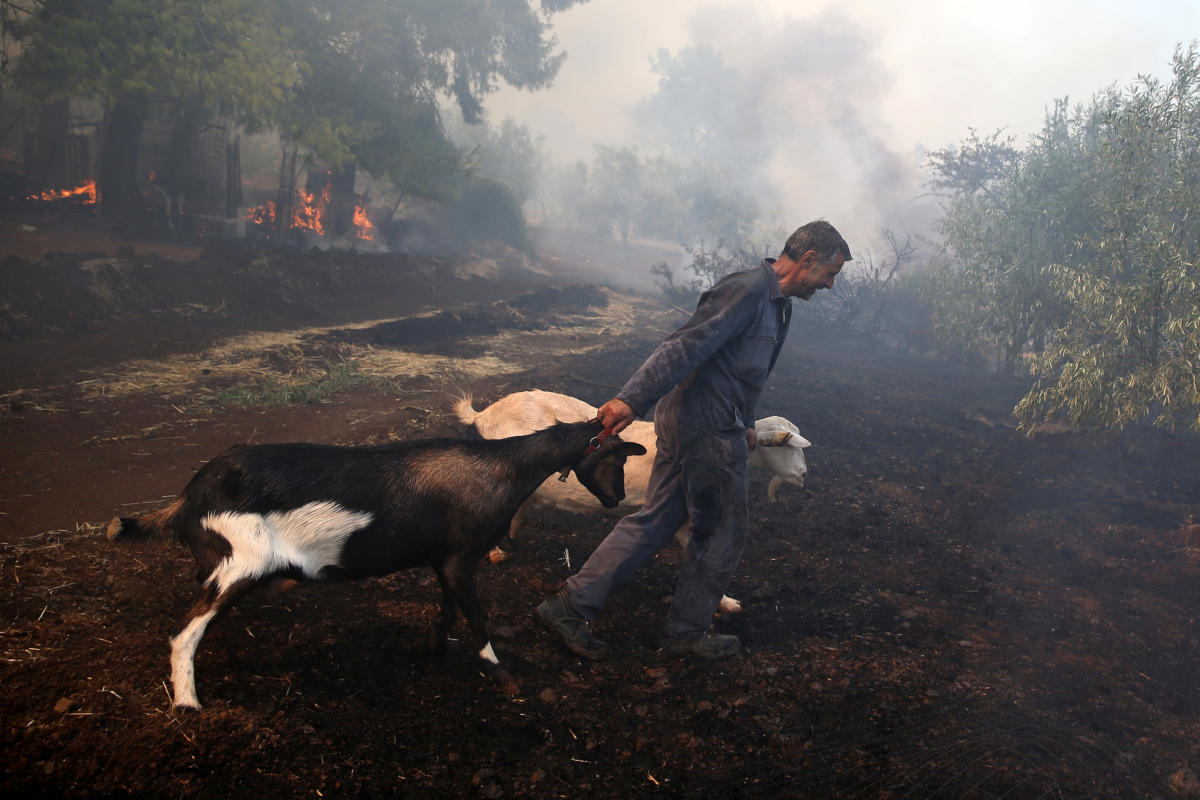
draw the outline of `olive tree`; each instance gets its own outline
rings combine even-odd
[[[1047,270],[1053,292],[1069,309],[1064,322],[1055,329],[1044,352],[1034,356],[1030,365],[1037,382],[1015,410],[1025,427],[1052,417],[1110,432],[1144,419],[1169,428],[1180,424],[1200,431],[1200,216],[1200,61],[1195,44],[1188,51],[1176,50],[1171,81],[1165,85],[1149,77],[1125,92],[1110,90],[1095,102],[1079,136],[1088,146],[1079,163],[1087,183],[1082,197],[1089,223],[1075,237],[1077,257],[1051,264]]]
[[[1172,78],[1165,84],[1147,76],[1125,91],[1112,88],[1072,111],[1061,101],[1048,113],[1042,132],[1020,151],[998,134],[982,139],[973,135],[962,147],[933,154],[934,186],[946,199],[939,227],[945,246],[944,265],[930,279],[942,339],[967,349],[995,347],[1006,370],[1026,366],[1035,380],[1015,411],[1025,430],[1051,418],[1108,434],[1146,418],[1160,425],[1200,427],[1200,231],[1195,222],[1200,212],[1200,61],[1195,45],[1175,53]]]

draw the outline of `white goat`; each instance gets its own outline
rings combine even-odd
[[[529,390],[506,395],[480,411],[473,409],[473,399],[469,394],[459,397],[453,407],[457,418],[466,425],[474,425],[483,438],[501,438],[527,433],[558,421],[587,421],[595,418],[597,409],[584,401],[563,394],[538,390]],[[777,489],[783,482],[803,487],[807,471],[803,449],[811,444],[789,420],[774,415],[755,422],[758,446],[749,453],[749,466],[769,469],[774,473],[768,488],[768,499],[775,502]],[[657,445],[653,422],[635,421],[621,432],[622,440],[642,445],[647,451],[647,457],[631,459],[625,467],[626,495],[622,503],[607,510],[623,515],[632,513],[643,505]],[[565,483],[552,475],[515,514],[510,527],[510,535],[514,535],[531,504],[544,505],[582,513],[593,513],[597,507],[594,497],[571,476]],[[731,598],[722,597],[721,610],[735,613],[742,610],[740,604]],[[682,547],[687,546],[688,526],[686,521],[675,536]],[[507,557],[497,546],[488,556],[494,563]]]

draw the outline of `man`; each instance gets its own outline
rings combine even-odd
[[[574,653],[594,660],[603,657],[607,647],[591,635],[588,623],[600,613],[609,594],[667,543],[685,520],[690,519],[690,541],[681,564],[661,646],[666,651],[720,659],[740,649],[739,637],[712,632],[711,619],[740,559],[748,528],[747,454],[755,445],[753,425],[755,406],[784,341],[790,319],[791,296],[807,300],[819,289],[830,288],[851,251],[839,233],[827,222],[820,219],[794,231],[777,259],[766,259],[756,268],[728,275],[702,295],[693,316],[664,341],[611,400],[598,409],[597,418],[617,433],[659,401],[654,419],[658,447],[642,509],[620,520],[561,592],[537,606],[536,615]]]

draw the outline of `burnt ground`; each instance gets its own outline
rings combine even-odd
[[[101,533],[109,517],[152,509],[180,490],[199,464],[232,443],[299,440],[358,443],[463,432],[448,411],[452,394],[467,389],[483,403],[532,386],[604,401],[678,318],[648,302],[540,272],[517,254],[497,251],[429,261],[382,255],[211,249],[177,260],[137,247],[2,262],[0,552],[0,745],[5,755],[1,786],[8,796],[222,796],[230,789],[261,796],[994,798],[1183,797],[1200,794],[1197,600],[1200,596],[1200,527],[1193,521],[1200,484],[1197,438],[1142,429],[1099,447],[1075,432],[1021,437],[1006,415],[1021,386],[932,364],[790,343],[758,411],[789,416],[812,442],[808,488],[782,487],[778,503],[765,502],[765,476],[754,474],[752,536],[730,592],[745,602],[746,613],[716,622],[745,641],[743,654],[716,665],[661,655],[654,647],[679,554],[667,549],[616,597],[595,628],[615,654],[597,665],[560,651],[529,615],[611,527],[611,517],[532,513],[507,562],[481,567],[479,581],[501,658],[522,687],[512,698],[480,677],[463,628],[442,661],[417,650],[439,591],[421,570],[354,584],[314,585],[248,597],[208,632],[196,659],[202,712],[178,713],[169,705],[166,636],[196,595],[192,562],[176,545],[115,547]],[[356,379],[307,403],[268,401],[269,389],[342,359]],[[225,344],[239,332],[302,330],[251,359]]]

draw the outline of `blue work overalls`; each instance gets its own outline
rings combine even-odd
[[[667,636],[688,639],[703,635],[739,562],[748,530],[746,426],[753,425],[755,406],[785,338],[790,317],[790,300],[781,293],[772,258],[757,268],[728,275],[702,296],[694,314],[658,347],[616,395],[642,417],[661,396],[655,415],[657,451],[642,509],[620,520],[567,585],[569,603],[588,620],[596,618],[611,591],[622,584],[672,538],[685,520],[690,520],[690,541],[678,573],[676,589],[665,627]]]

